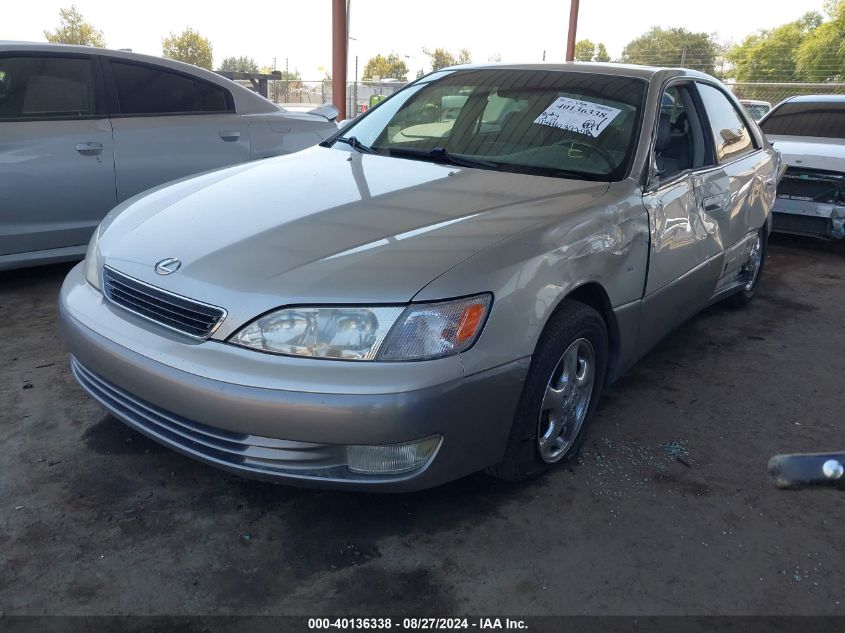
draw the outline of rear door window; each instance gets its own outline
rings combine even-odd
[[[0,57],[0,119],[11,120],[54,119],[78,118],[94,115],[95,110],[93,73],[90,59],[39,57]]]
[[[111,61],[111,65],[120,113],[126,115],[153,115],[222,112],[234,111],[227,96],[227,91],[221,87],[189,76],[157,69],[141,65]]]
[[[729,161],[755,149],[751,134],[742,116],[723,92],[713,86],[699,83],[698,90],[706,111],[715,144],[717,161],[721,163]]]

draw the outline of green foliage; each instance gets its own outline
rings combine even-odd
[[[180,34],[172,34],[162,40],[162,53],[164,57],[208,69],[212,69],[213,51],[211,42],[192,29],[188,28]]]
[[[406,63],[397,55],[392,53],[385,57],[379,54],[369,60],[366,64],[363,71],[362,79],[366,81],[376,79],[374,78],[395,79],[401,81],[407,81],[408,69]]]
[[[574,57],[575,61],[585,62],[589,62],[593,60],[595,54],[596,46],[590,39],[584,39],[576,42],[575,46]]]
[[[593,61],[600,62],[610,62],[611,58],[604,44],[600,42],[597,46],[596,53]]]
[[[659,27],[653,27],[650,31],[628,43],[623,50],[621,61],[627,63],[672,67],[684,67],[714,74],[715,64],[720,48],[712,36],[706,33],[694,33],[682,28],[663,29]]]
[[[59,9],[60,25],[54,32],[43,31],[48,42],[55,43],[91,46],[96,47],[106,47],[102,32],[94,28],[90,23],[86,22],[74,4],[68,9]]]
[[[423,53],[429,57],[431,61],[432,71],[435,71],[450,66],[473,63],[471,53],[467,48],[460,49],[457,56],[445,49],[436,47],[433,51],[423,47]]]
[[[838,2],[830,1],[825,6],[826,11],[830,17],[829,21],[823,22],[806,35],[796,53],[796,73],[802,80],[812,82],[835,81],[845,81],[845,0],[839,0]]]
[[[237,57],[230,57],[224,58],[218,70],[220,71],[258,73],[259,71],[259,67],[253,58],[245,56]]]
[[[575,61],[588,62],[609,62],[610,58],[605,45],[601,42],[597,44],[588,39],[576,41],[574,56]]]
[[[450,66],[456,65],[458,62],[454,55],[448,51],[442,48],[437,48],[432,51],[423,47],[423,53],[430,57],[432,69],[434,71]]]
[[[733,76],[740,82],[814,82],[845,81],[845,0],[828,0],[825,6],[828,19],[816,12],[805,13],[800,19],[749,36],[740,44],[730,49],[727,54],[727,59],[733,66]]]
[[[822,18],[818,13],[810,12],[798,20],[767,30],[763,30],[744,39],[742,43],[728,50],[726,58],[733,66],[733,75],[736,80],[742,82],[761,82],[794,81],[797,75],[797,59],[798,50],[807,38],[819,25]]]

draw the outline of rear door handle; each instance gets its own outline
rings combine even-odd
[[[93,156],[101,154],[104,148],[102,143],[94,142],[86,142],[84,143],[77,143],[75,146],[75,150],[82,155],[87,156]]]
[[[241,134],[239,131],[220,131],[219,134],[220,138],[225,142],[231,142],[236,141],[240,138]]]

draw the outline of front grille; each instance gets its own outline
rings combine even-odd
[[[349,478],[344,446],[286,440],[233,432],[209,426],[190,420],[147,402],[133,395],[83,366],[75,357],[71,357],[71,371],[82,387],[114,415],[131,427],[165,445],[190,456],[249,475],[290,475],[315,478]]]
[[[778,186],[777,194],[779,198],[828,204],[840,204],[845,202],[845,174],[833,172],[794,167],[789,167]]]
[[[106,297],[113,303],[142,317],[171,329],[196,338],[206,339],[225,318],[226,313],[224,309],[168,292],[135,279],[106,266],[103,270],[103,290]]]

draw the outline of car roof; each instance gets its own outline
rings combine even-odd
[[[191,74],[208,81],[222,86],[232,92],[235,99],[238,112],[243,113],[257,113],[278,111],[275,105],[240,85],[212,71],[179,61],[126,51],[87,46],[0,40],[0,53],[17,52],[56,53],[81,53],[87,55],[98,55],[121,59],[138,61]]]
[[[819,102],[836,103],[845,103],[845,94],[823,94],[819,95],[798,95],[787,98],[784,102],[797,103],[815,103]]]
[[[562,63],[546,63],[520,64],[502,63],[480,64],[468,64],[448,67],[448,70],[469,69],[487,69],[534,70],[579,72],[641,78],[649,80],[659,75],[663,78],[682,76],[701,79],[715,79],[711,76],[691,69],[662,67],[628,64],[616,63],[581,62],[564,62]]]

